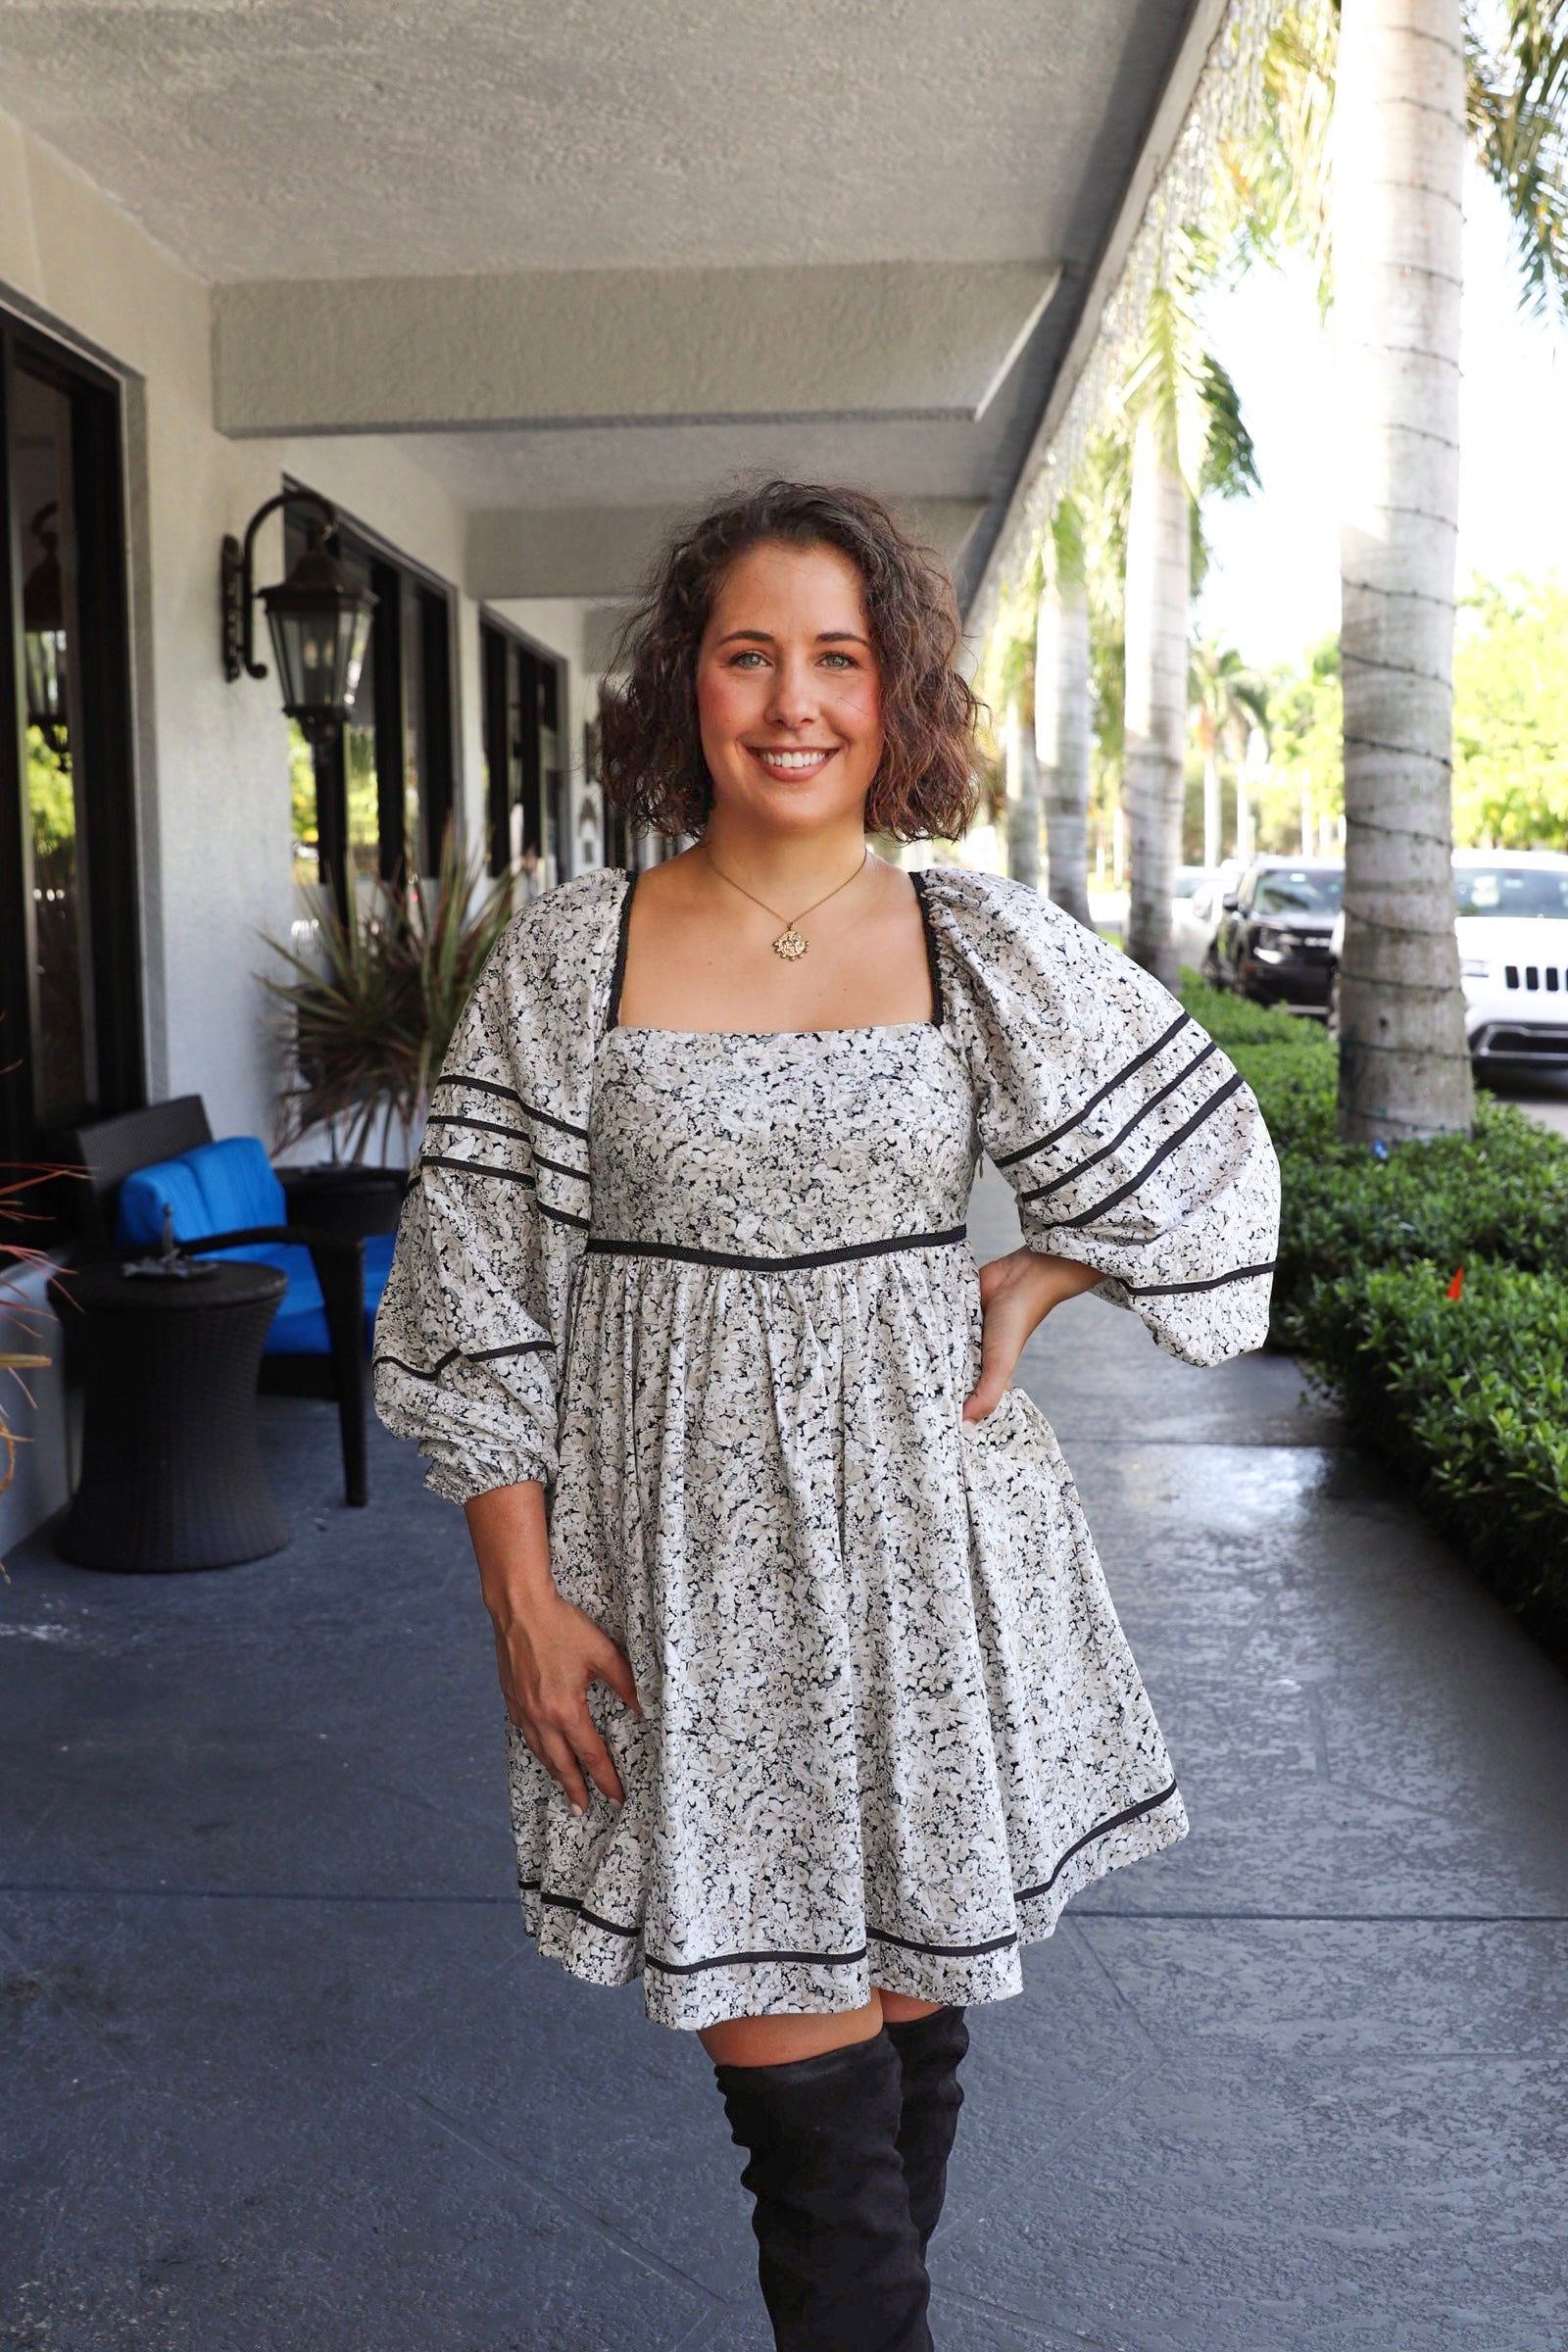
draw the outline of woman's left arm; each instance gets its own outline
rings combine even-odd
[[[1097,1286],[1102,1278],[1097,1269],[1075,1260],[1025,1248],[987,1262],[978,1273],[983,1316],[981,1367],[976,1385],[964,1404],[962,1418],[970,1422],[984,1419],[1000,1401],[1009,1384],[1027,1339],[1054,1306]]]

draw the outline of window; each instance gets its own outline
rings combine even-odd
[[[346,911],[349,882],[395,881],[410,868],[428,875],[439,866],[443,832],[453,804],[454,746],[450,612],[447,590],[346,522],[339,526],[338,555],[345,572],[377,599],[351,718],[335,741],[312,749],[291,721],[293,868],[297,883],[326,885]],[[311,509],[285,509],[285,572],[304,551]]]
[[[489,860],[491,874],[518,873],[537,889],[549,888],[571,874],[564,736],[565,664],[490,617],[481,623]]]
[[[1539,867],[1455,868],[1456,909],[1461,916],[1506,916],[1559,920],[1568,919],[1568,867],[1543,865]]]
[[[69,1128],[138,1104],[143,1093],[133,786],[119,387],[46,339],[0,317],[0,1157],[13,1161],[59,1152]]]
[[[1257,878],[1250,911],[1259,914],[1337,913],[1343,895],[1343,869],[1299,868],[1269,870]]]

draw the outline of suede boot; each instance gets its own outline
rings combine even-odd
[[[872,2038],[788,2064],[714,2067],[735,2141],[751,2153],[741,2180],[755,2198],[753,2225],[759,2245],[759,2278],[779,2352],[932,2352],[926,2314],[929,2286],[898,2146],[902,2083],[899,2056],[884,2031]]]
[[[923,2258],[943,2208],[947,2170],[964,2093],[956,2079],[957,2069],[970,2044],[962,2006],[949,2005],[915,2020],[887,2024],[884,2029],[898,2052],[902,2067],[902,2109],[897,2140],[908,2186],[910,2210]]]

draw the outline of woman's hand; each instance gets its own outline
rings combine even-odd
[[[607,1746],[589,1712],[586,1693],[592,1681],[603,1680],[635,1713],[642,1713],[629,1661],[617,1644],[586,1614],[560,1594],[551,1576],[542,1486],[525,1482],[475,1496],[465,1506],[495,1639],[499,1676],[509,1717],[521,1732],[530,1750],[562,1788],[578,1814],[589,1810],[585,1774],[614,1805],[625,1796]]]
[[[1028,1338],[1054,1306],[1096,1286],[1103,1277],[1095,1269],[1073,1260],[1024,1248],[986,1263],[979,1271],[983,1322],[981,1375],[963,1406],[962,1417],[967,1423],[982,1420],[997,1406],[1006,1389]]]

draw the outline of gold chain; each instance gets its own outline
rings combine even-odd
[[[705,842],[704,846],[709,863],[715,874],[777,920],[785,923],[786,929],[771,942],[774,954],[786,960],[797,960],[807,953],[808,944],[798,930],[799,922],[848,887],[862,873],[872,855],[870,845],[866,846],[859,864],[845,881],[791,918],[787,918],[724,872],[716,863]]]

